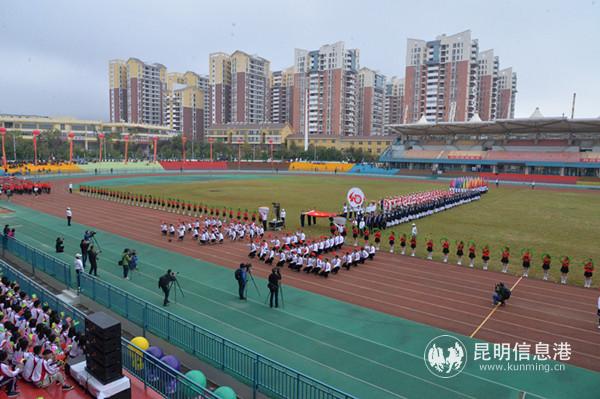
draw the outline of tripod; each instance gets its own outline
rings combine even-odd
[[[177,289],[178,289],[180,293],[182,298],[184,297],[184,294],[182,289],[177,279],[173,279],[175,280],[172,280],[169,286],[169,292],[174,285],[176,288],[174,292],[174,301],[177,302]]]
[[[256,290],[259,297],[260,299],[261,295],[260,292],[253,276],[250,270],[249,268],[247,272],[252,282],[255,287]],[[244,294],[245,298],[247,295],[247,285],[246,283],[245,290],[246,291]]]

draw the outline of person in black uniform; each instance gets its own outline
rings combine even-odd
[[[275,302],[275,307],[278,308],[278,302],[279,286],[281,278],[280,272],[278,268],[273,268],[271,273],[268,277],[268,288],[270,292],[269,300],[271,309],[273,306],[273,299]]]
[[[247,281],[248,266],[250,265],[242,263],[241,263],[238,268],[235,272],[234,274],[235,278],[238,283],[239,293],[239,299],[241,300],[245,300],[246,298],[244,294]]]
[[[63,253],[64,251],[64,238],[62,237],[57,237],[55,246],[56,252],[57,253]]]
[[[88,259],[90,263],[90,267],[89,274],[92,275],[92,274],[97,277],[97,261],[98,253],[95,249],[94,245],[92,244],[91,244],[88,249],[87,256],[88,254]]]
[[[159,278],[158,284],[159,288],[161,288],[164,294],[164,297],[163,306],[167,306],[170,303],[168,299],[171,286],[171,283],[176,280],[175,273],[170,270],[169,268],[165,274]]]

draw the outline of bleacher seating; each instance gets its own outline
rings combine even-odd
[[[8,174],[17,174],[24,175],[29,174],[33,175],[42,174],[73,173],[78,173],[82,171],[77,164],[70,163],[66,163],[44,164],[35,165],[31,163],[8,165]]]
[[[96,170],[101,173],[108,172],[112,169],[116,173],[127,171],[138,171],[142,172],[146,171],[149,172],[155,170],[164,170],[159,162],[155,163],[146,161],[130,161],[126,163],[122,161],[104,161],[102,162],[90,162],[86,164],[78,165],[82,170],[88,172],[93,172]]]
[[[236,170],[240,169],[245,170],[272,170],[277,169],[282,171],[284,170],[288,170],[289,166],[289,162],[280,162],[278,161],[274,162],[270,162],[266,161],[256,162],[243,161],[241,162],[227,162],[227,169],[232,170]]]
[[[324,163],[302,162],[292,162],[289,166],[289,170],[292,171],[331,172],[347,172],[351,170],[355,164],[351,163],[332,162]]]
[[[593,163],[600,162],[600,152],[583,152],[585,153],[580,153],[580,161],[583,162],[589,162]]]
[[[551,162],[579,162],[580,158],[579,153],[561,152],[544,152],[522,151],[488,151],[486,159],[493,160],[531,162],[538,162],[542,161]]]

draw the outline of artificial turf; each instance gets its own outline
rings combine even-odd
[[[426,253],[424,245],[426,238],[433,237],[437,259],[441,256],[441,238],[448,238],[452,244],[459,240],[475,242],[478,248],[478,264],[483,245],[489,245],[492,251],[491,270],[500,270],[500,252],[507,245],[511,250],[511,273],[521,273],[520,256],[524,248],[534,251],[530,277],[541,277],[541,257],[545,252],[553,257],[551,279],[559,280],[559,258],[566,255],[571,258],[570,283],[582,284],[583,278],[582,264],[589,258],[600,261],[600,193],[589,190],[556,190],[502,185],[498,188],[493,187],[480,201],[458,207],[417,221],[419,232],[418,256],[424,257]],[[271,202],[279,202],[287,212],[287,229],[293,231],[300,227],[299,212],[314,209],[340,213],[349,187],[360,187],[365,193],[368,201],[376,201],[385,196],[448,188],[446,181],[418,181],[393,178],[372,178],[348,176],[314,175],[223,174],[219,175],[178,175],[119,179],[96,182],[92,185],[110,185],[121,190],[187,200],[215,206],[252,211],[260,206],[271,206]],[[328,221],[321,218],[315,226],[303,227],[308,236],[328,234]],[[410,232],[410,224],[403,224],[392,228],[396,235]],[[388,230],[382,233],[382,250],[387,250]],[[454,261],[452,247],[450,261]]]

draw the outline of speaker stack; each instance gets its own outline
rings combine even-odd
[[[105,385],[122,378],[121,336],[121,323],[103,312],[98,312],[87,316],[85,323],[86,347],[86,368],[89,374]]]

